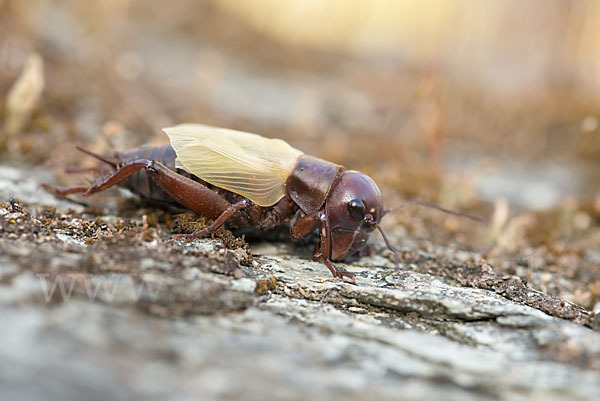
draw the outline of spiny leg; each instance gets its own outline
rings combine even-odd
[[[141,169],[150,167],[154,162],[150,160],[140,159],[125,164],[117,167],[113,173],[93,183],[88,188],[83,194],[83,196],[88,196],[92,194],[116,185],[122,182]]]
[[[190,210],[198,214],[212,219],[216,219],[232,205],[232,204],[204,185],[169,169],[159,162],[155,162],[145,170],[157,185],[162,189],[175,201]]]
[[[140,159],[116,167],[113,173],[89,186],[79,186],[67,188],[58,188],[47,185],[42,185],[59,196],[72,193],[81,193],[86,196],[118,184],[128,178],[142,168],[150,175],[155,183],[176,201],[191,210],[201,215],[215,219],[213,223],[207,227],[188,235],[179,235],[174,237],[191,239],[208,235],[213,233],[236,213],[253,203],[248,199],[232,204],[202,184],[176,173],[158,162],[144,159]]]
[[[83,196],[88,196],[94,193],[118,184],[128,178],[140,169],[145,168],[152,164],[154,162],[147,160],[137,160],[118,167],[113,173],[101,179],[94,182],[90,185],[86,186],[77,186],[61,188],[46,184],[41,184],[41,187],[45,188],[53,192],[57,196],[64,196],[70,194],[83,193]]]
[[[200,215],[214,219],[214,222],[207,227],[198,230],[190,234],[183,234],[174,236],[175,239],[183,238],[190,239],[202,237],[213,233],[239,211],[246,207],[252,205],[252,201],[245,199],[233,204],[224,199],[215,192],[198,182],[170,170],[160,163],[155,162],[146,169],[148,174],[153,178],[154,182],[158,185],[170,196],[179,203]]]
[[[232,204],[202,184],[182,175],[170,170],[160,163],[155,162],[147,168],[147,173],[153,178],[154,182],[158,185],[170,196],[179,203],[200,215],[214,219],[213,223],[206,227],[189,234],[176,235],[174,238],[181,238],[192,239],[202,237],[213,233],[239,211],[253,204],[248,198],[233,204]]]
[[[82,193],[86,196],[118,184],[125,180],[141,169],[145,169],[155,183],[177,202],[196,213],[216,220],[225,212],[229,210],[232,204],[205,186],[198,182],[179,174],[156,161],[144,159],[139,159],[117,167],[114,172],[89,186],[79,186],[67,188],[58,188],[48,185],[42,185],[58,195],[77,193]],[[228,214],[221,219],[231,217]]]
[[[92,182],[91,185],[86,186],[58,187],[47,184],[42,184],[39,186],[53,192],[55,196],[63,196],[78,193],[87,193],[96,182]],[[101,175],[106,171],[99,167],[68,166],[56,161],[49,161],[47,165],[58,167],[68,174],[74,174],[92,172],[96,175]],[[76,145],[76,149],[108,165],[113,170],[119,170],[119,163],[116,161],[109,160],[100,155]]]

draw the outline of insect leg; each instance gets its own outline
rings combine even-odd
[[[319,259],[326,265],[334,277],[341,279],[341,281],[345,277],[351,280],[352,283],[355,284],[355,278],[353,274],[339,269],[335,266],[331,260],[331,246],[330,239],[331,233],[328,219],[325,213],[319,211],[318,216],[322,225],[320,234],[321,238],[321,247]]]
[[[173,236],[176,239],[192,239],[206,236],[212,234],[237,212],[246,207],[252,203],[247,199],[243,200],[229,206],[222,214],[215,219],[213,223],[206,227],[198,230],[190,234],[182,234]]]
[[[343,270],[338,269],[333,263],[331,260],[327,259],[322,259],[322,263],[326,265],[334,277],[343,280],[344,277],[346,277],[350,280],[352,284],[356,284],[355,282],[355,278],[354,274],[351,273]]]
[[[354,275],[348,272],[338,269],[331,260],[330,226],[327,216],[322,212],[318,212],[306,215],[299,210],[293,219],[290,225],[290,231],[292,239],[297,240],[302,238],[308,235],[320,226],[320,250],[316,250],[313,257],[327,266],[334,278],[342,279],[346,277],[355,283]]]
[[[317,229],[321,226],[320,220],[316,213],[306,215],[300,210],[298,210],[295,215],[290,224],[290,235],[293,240],[299,240],[305,237]]]
[[[205,236],[213,233],[236,213],[242,209],[252,204],[251,200],[245,199],[237,203],[232,204],[221,197],[216,193],[200,183],[179,174],[169,169],[159,162],[151,162],[146,169],[148,173],[153,179],[155,183],[159,186],[170,196],[179,203],[191,210],[201,215],[215,219],[213,223],[207,227],[196,231],[190,234],[177,235],[173,238],[184,238],[191,239]]]
[[[208,217],[212,219],[217,219],[232,206],[232,204],[202,184],[189,178],[177,173],[158,162],[153,161],[145,170],[151,176],[154,182],[174,200],[185,207],[200,215]]]
[[[76,186],[64,188],[56,187],[46,184],[42,184],[41,186],[53,192],[55,195],[60,196],[77,193],[83,193],[83,196],[87,196],[94,193],[118,184],[142,168],[146,168],[154,162],[147,160],[137,160],[118,167],[113,173],[102,179],[94,182],[88,186]]]
[[[83,196],[87,196],[118,184],[128,178],[141,169],[147,168],[153,164],[153,161],[140,159],[130,162],[118,167],[113,173],[102,179],[93,183],[84,193]]]
[[[122,182],[141,169],[145,169],[155,183],[177,202],[189,209],[201,215],[214,219],[219,217],[233,205],[216,193],[200,183],[177,173],[158,162],[146,159],[138,159],[117,167],[115,171],[106,177],[87,186],[77,186],[65,188],[60,188],[45,184],[41,186],[50,190],[60,197],[68,194],[81,193],[86,196],[118,184]]]

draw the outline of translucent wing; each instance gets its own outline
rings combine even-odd
[[[197,124],[184,124],[164,129],[177,155],[177,166],[211,184],[246,197],[261,206],[272,206],[285,195],[285,182],[294,167],[301,152],[280,139],[270,139],[254,134]]]

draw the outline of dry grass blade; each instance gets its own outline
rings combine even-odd
[[[32,53],[28,58],[20,75],[10,90],[7,96],[6,107],[6,115],[0,140],[0,144],[21,131],[31,116],[41,97],[45,82],[44,79],[44,65],[42,57],[36,53]]]

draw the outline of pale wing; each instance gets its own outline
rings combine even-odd
[[[285,194],[285,183],[302,152],[292,147],[282,140],[266,138],[255,134],[196,124],[183,124],[164,129],[177,155],[177,164],[186,171],[213,185],[241,195],[261,206],[271,206],[280,200]]]

